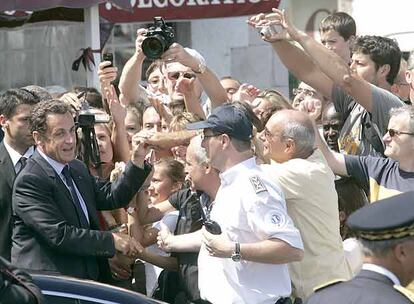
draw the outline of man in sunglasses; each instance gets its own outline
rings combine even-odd
[[[402,106],[404,107],[395,108],[390,111],[390,118],[387,132],[383,138],[385,145],[385,149],[384,153],[388,158],[375,157],[369,156],[354,156],[337,153],[329,149],[324,141],[318,136],[317,144],[323,153],[334,173],[344,176],[352,176],[370,195],[370,201],[372,202],[392,196],[400,193],[414,190],[414,159],[413,155],[414,149],[414,108],[411,106]]]

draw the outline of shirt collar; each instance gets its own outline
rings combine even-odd
[[[55,160],[46,155],[41,149],[42,148],[39,148],[37,149],[39,153],[52,167],[59,175],[63,172],[62,171],[66,164],[61,164],[63,163],[58,162]]]
[[[27,157],[25,158],[30,158],[31,156],[34,152],[34,147],[32,146],[29,147],[24,154],[25,155],[22,155],[11,147],[10,144],[9,146],[5,140],[3,140],[5,147],[12,161],[13,167],[16,167],[16,165],[19,161],[22,156]]]
[[[396,285],[401,285],[400,281],[396,275],[387,269],[381,266],[373,264],[368,263],[364,263],[362,267],[363,270],[367,270],[375,272],[383,275],[387,277]]]
[[[256,157],[252,157],[239,163],[219,174],[220,179],[221,181],[221,185],[226,185],[232,183],[235,179],[240,173],[242,171],[247,170],[245,169],[250,169],[256,166]]]

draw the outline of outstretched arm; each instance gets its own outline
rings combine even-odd
[[[330,99],[333,82],[313,61],[309,55],[296,45],[290,41],[290,37],[287,28],[281,27],[279,32],[269,36],[262,36],[262,39],[271,43],[273,48],[285,66],[299,79],[323,94],[326,98]],[[260,28],[262,27],[281,23],[280,17],[274,13],[270,14],[259,14],[250,18],[247,23],[256,28]]]
[[[322,45],[304,33],[295,28],[284,12],[273,8],[274,21],[280,24],[285,28],[292,39],[298,42],[312,59],[321,71],[332,80],[335,84],[339,86],[350,95],[368,111],[372,113],[373,107],[373,102],[370,84],[351,70],[347,63],[339,56]],[[357,61],[355,64],[359,64]]]

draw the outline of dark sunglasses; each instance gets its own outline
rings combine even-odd
[[[182,76],[183,78],[190,79],[196,78],[196,75],[190,72],[169,72],[167,75],[169,79],[173,80],[177,80]]]
[[[397,130],[392,129],[388,129],[387,131],[390,136],[390,137],[399,136],[403,134],[410,135],[410,136],[414,136],[414,133],[410,132],[397,131]]]

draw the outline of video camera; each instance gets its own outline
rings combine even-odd
[[[78,111],[76,117],[76,126],[81,129],[82,135],[80,139],[80,144],[78,147],[78,158],[82,160],[88,168],[90,164],[95,168],[96,168],[99,176],[102,175],[100,154],[98,144],[96,137],[94,126],[98,123],[108,123],[110,120],[110,116],[106,114],[94,113],[86,99],[85,92],[81,92],[77,97],[80,99],[84,96],[83,100],[81,102],[81,110]]]
[[[175,37],[173,28],[166,25],[164,19],[158,16],[159,17],[154,17],[154,25],[149,27],[147,33],[145,34],[146,38],[142,41],[142,50],[146,57],[152,60],[159,59],[164,52],[174,43],[174,39]]]

